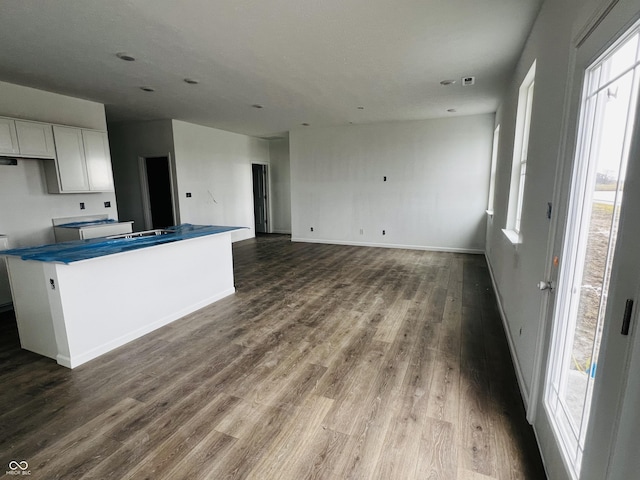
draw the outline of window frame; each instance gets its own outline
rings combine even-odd
[[[503,231],[512,243],[517,244],[522,243],[522,217],[524,202],[524,194],[526,179],[529,143],[535,84],[536,60],[534,60],[525,77],[519,89],[513,157],[506,227]]]
[[[494,130],[493,139],[491,160],[489,190],[487,208],[487,214],[492,216],[494,212],[495,188],[497,165],[498,153],[499,147],[500,127],[499,123]]]

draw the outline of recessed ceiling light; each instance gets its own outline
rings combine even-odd
[[[365,107],[363,106],[358,106],[357,109],[362,110],[364,110]]]
[[[155,90],[155,89],[149,86],[141,86],[140,89],[146,92],[154,92]]]
[[[199,81],[191,78],[185,78],[184,81],[185,83],[193,85],[198,84],[199,84]]]
[[[451,108],[446,111],[452,113],[458,112],[457,111],[457,110],[453,108]]]
[[[305,122],[306,123],[302,123],[301,125],[306,127],[310,126],[310,124]]]
[[[125,52],[120,52],[116,54],[117,57],[125,61],[126,61],[130,62],[135,61],[135,57]]]
[[[440,84],[444,86],[448,86],[452,85],[456,83],[456,81],[452,79],[445,79],[440,82]]]
[[[260,109],[264,108],[264,106],[259,104],[253,104],[252,107],[256,109]]]

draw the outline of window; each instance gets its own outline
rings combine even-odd
[[[506,229],[503,231],[513,243],[521,243],[521,221],[523,208],[524,190],[526,175],[530,125],[535,79],[536,62],[534,61],[525,78],[519,90],[518,106],[517,111],[513,161]]]
[[[495,186],[495,180],[497,164],[497,158],[499,141],[500,125],[498,125],[494,131],[493,140],[491,163],[490,175],[489,194],[487,212],[489,215],[493,215],[494,204]]]

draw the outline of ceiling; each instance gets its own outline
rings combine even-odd
[[[2,0],[0,23],[0,80],[105,103],[109,121],[177,119],[253,136],[273,137],[303,125],[320,126],[411,120],[494,112],[543,0],[62,0]],[[474,86],[461,86],[461,77],[476,76]],[[130,63],[115,56],[124,51],[137,59]],[[194,86],[183,82],[186,77],[200,81]],[[439,85],[445,79],[457,80],[452,86]],[[154,92],[141,91],[142,86],[153,87]]]

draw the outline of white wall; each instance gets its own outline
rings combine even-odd
[[[111,154],[120,216],[121,220],[134,220],[134,231],[145,230],[144,216],[139,169],[139,158],[168,156],[174,160],[172,120],[157,120],[159,121],[109,123],[109,135]]]
[[[232,241],[255,237],[251,163],[269,164],[269,141],[179,121],[172,120],[178,190],[180,197],[180,218],[183,223],[223,225],[248,227],[248,229],[232,233]],[[186,197],[187,192],[191,193],[191,198]]]
[[[508,320],[508,330],[516,352],[516,367],[520,370],[526,400],[531,390],[539,326],[542,294],[535,285],[544,278],[547,242],[551,222],[546,217],[547,203],[553,200],[556,169],[560,148],[565,88],[567,82],[571,29],[576,12],[575,0],[546,3],[542,10],[519,63],[510,88],[504,99],[496,119],[501,128],[496,177],[494,216],[489,219],[487,235],[487,256],[497,283],[504,312]],[[521,229],[523,244],[513,245],[502,231],[506,226],[515,130],[515,122],[519,88],[532,63],[537,58],[536,73]]]
[[[48,194],[45,182],[43,167],[44,160],[19,160],[17,166],[0,166],[0,200],[3,206],[0,210],[0,232],[9,236],[10,247],[30,246],[54,242],[51,218],[107,213],[111,218],[118,218],[116,200],[114,193],[68,194]],[[7,83],[0,81],[0,116],[5,116],[102,130],[106,130],[104,105],[97,103]],[[104,201],[111,201],[112,208],[104,208]],[[80,210],[79,202],[85,202],[86,210]]]
[[[280,233],[291,234],[291,191],[290,168],[289,141],[287,137],[286,139],[277,139],[269,141],[270,166],[269,170],[270,178],[271,198],[270,202],[271,220],[271,233]]]
[[[568,129],[564,132],[563,120],[570,97],[575,98],[579,93],[568,89],[572,82],[572,42],[598,4],[605,6],[605,1],[556,0],[545,2],[521,57],[511,85],[495,118],[501,126],[494,209],[495,215],[487,223],[487,257],[495,282],[525,402],[537,405],[533,425],[550,479],[563,480],[571,478],[564,465],[542,399],[544,386],[536,380],[544,381],[551,333],[550,320],[547,316],[546,294],[537,290],[536,283],[547,278],[548,269],[555,276],[547,251],[550,246],[557,252],[562,236],[550,237],[553,220],[557,220],[560,233],[566,217],[569,175],[559,177],[563,162],[569,163],[572,146],[563,142],[572,142],[573,132]],[[532,114],[527,173],[522,220],[523,244],[513,245],[502,232],[506,221],[514,138],[514,130],[519,87],[533,59],[537,59],[536,81]],[[621,473],[633,460],[637,465],[637,446],[632,443],[619,443],[615,451],[616,459],[627,458],[627,466],[613,465],[610,478],[629,478],[630,473]],[[634,409],[637,405],[639,384],[632,372],[626,396],[635,398]],[[546,219],[547,202],[555,201],[552,221]],[[640,3],[633,0],[625,3],[636,3],[636,10],[640,10]],[[582,472],[585,479],[590,472]],[[615,422],[614,417],[604,421]],[[539,350],[538,363],[535,355]]]
[[[495,281],[521,390],[525,402],[529,405],[538,398],[531,399],[536,362],[536,347],[540,336],[544,295],[535,285],[545,277],[546,254],[550,225],[546,216],[547,202],[553,201],[556,167],[560,153],[563,112],[568,76],[572,25],[580,2],[573,0],[562,0],[555,2],[545,2],[518,64],[512,83],[495,118],[501,129],[496,176],[494,216],[488,220],[486,249],[487,259]],[[535,86],[529,144],[529,149],[521,228],[523,244],[513,245],[502,232],[506,224],[514,143],[518,90],[528,70],[537,58]],[[541,403],[537,407],[534,426],[549,478],[561,480],[569,478]],[[548,345],[548,331],[545,337],[540,339]],[[540,371],[546,371],[546,357]]]
[[[290,132],[291,172],[292,235],[294,240],[305,241],[479,252],[485,251],[485,212],[487,201],[494,114],[443,119],[325,128],[302,128]]]

